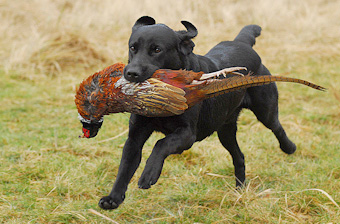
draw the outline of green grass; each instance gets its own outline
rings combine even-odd
[[[97,206],[98,200],[110,190],[118,168],[122,146],[127,134],[112,141],[101,143],[97,142],[117,135],[127,129],[128,114],[121,114],[108,116],[98,137],[90,140],[78,139],[81,130],[73,100],[75,79],[70,77],[42,78],[38,81],[27,80],[15,73],[6,76],[2,71],[0,87],[2,91],[0,97],[2,107],[0,111],[1,133],[0,140],[1,152],[0,163],[1,177],[0,192],[1,222],[18,223],[30,221],[34,223],[105,222],[103,218],[91,213],[88,209],[94,209],[119,222],[192,223],[234,222],[238,223],[288,222],[339,222],[340,209],[323,193],[307,189],[320,189],[325,191],[339,204],[340,193],[339,140],[339,115],[335,107],[327,109],[322,106],[329,104],[322,99],[331,92],[321,93],[298,85],[294,89],[299,95],[291,97],[290,84],[278,84],[282,95],[280,102],[281,120],[286,130],[298,147],[297,152],[289,157],[280,151],[275,137],[257,121],[250,111],[246,111],[240,116],[238,138],[246,158],[248,186],[240,192],[235,192],[232,161],[227,152],[221,147],[215,135],[204,141],[194,145],[192,149],[180,155],[171,156],[166,161],[162,175],[158,183],[149,190],[141,190],[137,188],[137,182],[147,157],[160,134],[154,134],[145,146],[142,167],[138,170],[129,187],[126,200],[117,211],[102,211]],[[290,96],[293,102],[284,103]],[[321,107],[315,107],[316,101]]]
[[[315,0],[310,4],[306,1],[297,2],[260,0],[254,5],[243,1],[223,3],[200,1],[172,2],[167,10],[163,10],[163,5],[153,0],[132,3],[104,2],[62,1],[26,2],[13,3],[7,0],[0,8],[0,31],[4,34],[0,41],[0,223],[113,223],[92,210],[120,223],[340,223],[340,93],[340,75],[339,15],[334,8],[339,8],[339,3]],[[138,189],[137,183],[153,146],[163,135],[154,133],[144,146],[142,162],[131,182],[124,202],[116,211],[102,211],[97,205],[100,198],[109,193],[117,173],[122,149],[127,133],[111,141],[100,142],[125,132],[128,127],[129,114],[108,115],[99,134],[95,139],[79,139],[81,128],[74,103],[75,89],[82,79],[111,63],[127,60],[127,42],[132,24],[138,17],[145,14],[153,16],[159,21],[181,30],[180,19],[187,19],[197,26],[199,34],[195,40],[197,53],[204,53],[219,41],[233,38],[242,26],[251,23],[259,23],[263,28],[263,35],[257,39],[256,49],[271,72],[308,80],[327,87],[328,92],[320,92],[301,85],[278,83],[279,93],[280,119],[288,135],[298,147],[296,153],[288,156],[279,150],[279,145],[273,134],[260,123],[250,111],[244,110],[239,119],[238,141],[246,160],[247,187],[238,192],[234,190],[235,182],[231,157],[218,141],[216,134],[192,147],[181,155],[172,155],[166,160],[160,180],[149,190]]]

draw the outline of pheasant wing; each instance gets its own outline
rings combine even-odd
[[[151,78],[146,81],[136,86],[131,102],[127,102],[126,105],[127,106],[126,110],[130,112],[149,117],[163,117],[177,115],[181,114],[189,107],[186,103],[185,92],[181,89],[168,84],[154,78]]]

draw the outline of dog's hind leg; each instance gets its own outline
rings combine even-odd
[[[237,128],[236,119],[230,123],[225,124],[217,131],[219,139],[223,146],[228,150],[232,157],[233,161],[235,177],[236,177],[236,187],[241,187],[244,185],[245,179],[245,167],[244,156],[239,147],[236,137]]]
[[[254,87],[247,89],[247,97],[250,97],[250,104],[248,108],[256,115],[257,119],[261,122],[274,133],[280,144],[280,147],[285,153],[290,154],[294,153],[296,149],[296,145],[288,138],[279,120],[278,115],[278,93],[277,88],[275,83],[264,85],[265,86]],[[262,67],[258,73],[262,75],[265,74],[270,74],[268,70],[262,65]]]

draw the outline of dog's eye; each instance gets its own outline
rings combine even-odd
[[[133,51],[137,50],[136,49],[134,46],[130,46],[130,50]]]
[[[160,53],[162,50],[160,48],[156,47],[154,50],[155,53]]]

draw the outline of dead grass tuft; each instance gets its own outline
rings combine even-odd
[[[33,65],[35,70],[42,73],[49,74],[59,74],[63,72],[63,70],[70,70],[75,65],[80,64],[86,69],[90,68],[95,65],[98,64],[108,63],[108,57],[105,57],[103,53],[98,51],[93,43],[92,43],[84,37],[78,35],[74,33],[67,33],[63,34],[58,34],[49,41],[43,44],[41,48],[37,51],[32,53],[28,65]]]

